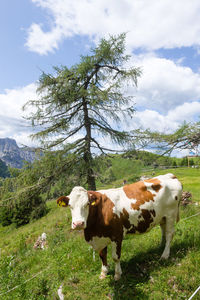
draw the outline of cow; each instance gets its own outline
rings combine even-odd
[[[107,257],[107,245],[112,244],[112,257],[115,263],[115,272],[114,279],[119,280],[122,273],[120,262],[121,250],[123,237],[128,233],[137,234],[141,234],[147,232],[156,225],[160,224],[162,236],[161,243],[164,247],[161,259],[168,259],[170,252],[170,245],[174,232],[174,225],[179,219],[179,207],[182,191],[182,186],[178,179],[172,174],[167,174],[125,185],[123,187],[111,189],[94,191],[88,191],[82,187],[77,186],[73,188],[69,196],[62,196],[57,199],[57,204],[65,207],[69,206],[71,210],[72,220],[72,229],[77,230],[84,230],[84,236],[86,241],[98,252],[102,262],[102,266],[100,279],[105,278],[108,272]]]

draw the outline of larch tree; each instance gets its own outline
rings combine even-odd
[[[167,133],[149,130],[135,130],[134,135],[135,144],[139,144],[139,140],[141,141],[140,144],[142,144],[149,148],[153,148],[157,150],[162,155],[171,155],[172,151],[177,150],[187,150],[195,154],[199,153],[200,139],[200,122],[188,123],[184,121],[175,131],[171,133]]]
[[[94,161],[93,154],[98,150],[104,153],[114,150],[112,146],[105,147],[100,141],[100,137],[109,137],[112,145],[117,144],[122,146],[129,141],[130,137],[129,132],[118,129],[120,127],[112,124],[120,124],[121,118],[126,118],[134,112],[132,97],[124,95],[122,88],[125,83],[132,83],[137,86],[137,80],[141,73],[140,68],[132,67],[125,67],[130,59],[130,56],[125,53],[125,44],[126,34],[123,33],[117,36],[111,36],[107,39],[101,39],[97,47],[91,50],[91,55],[81,56],[79,63],[69,68],[65,66],[54,68],[54,74],[47,74],[43,73],[39,79],[37,92],[40,97],[36,100],[32,100],[27,102],[24,108],[34,108],[34,112],[26,117],[31,121],[33,126],[39,126],[39,131],[31,136],[42,142],[44,149],[57,149],[65,146],[66,152],[75,153],[83,163],[88,189],[95,190],[96,188],[93,165]]]

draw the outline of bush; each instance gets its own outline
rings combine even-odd
[[[13,222],[17,227],[28,223],[32,220],[34,219],[38,219],[46,214],[47,210],[46,204],[42,199],[38,190],[34,190],[30,190],[24,191],[18,194],[16,198],[16,201],[13,210],[12,224]]]
[[[173,167],[177,167],[177,164],[175,160],[174,160],[172,164]]]
[[[47,209],[45,201],[43,200],[42,199],[38,190],[32,190],[28,189],[25,191],[23,191],[15,195],[15,198],[4,207],[1,207],[0,212],[0,223],[4,226],[11,225],[9,224],[13,223],[18,227],[25,224],[29,223],[31,220],[38,219],[45,215],[47,213]]]
[[[180,165],[181,166],[187,166],[188,164],[188,162],[187,157],[183,157],[185,158],[182,158]]]
[[[4,194],[4,197],[2,197],[3,202],[0,202],[0,222],[2,225],[3,226],[7,226],[11,224],[12,222],[13,213],[12,208],[12,204],[11,200],[6,201],[4,202],[5,199],[8,199],[14,196],[13,195],[11,192],[8,192]]]
[[[10,207],[8,206],[2,206],[4,207],[0,207],[0,222],[2,225],[3,226],[7,226],[11,224],[12,222],[13,212],[12,212]]]

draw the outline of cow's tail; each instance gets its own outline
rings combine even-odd
[[[176,219],[176,223],[178,223],[180,219],[180,205],[181,199],[181,195],[180,195],[178,200],[177,213]]]
[[[176,219],[176,223],[178,223],[180,219],[180,211],[179,213],[180,207],[179,209],[180,205],[180,201],[178,205],[178,206]]]

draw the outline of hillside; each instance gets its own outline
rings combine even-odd
[[[0,159],[8,166],[15,168],[21,168],[23,165],[23,161],[33,162],[35,158],[35,153],[34,149],[26,147],[22,147],[22,148],[19,147],[14,139],[6,138],[0,138]]]
[[[139,180],[141,175],[144,175],[144,173],[149,171],[150,176],[157,169],[165,169],[171,168],[182,167],[187,166],[187,158],[178,158],[166,156],[161,156],[157,154],[145,151],[128,151],[127,153],[111,155],[104,160],[101,157],[99,158],[100,162],[98,166],[97,187],[98,188],[102,186],[117,186],[115,187],[122,185],[123,181],[125,180],[130,183]]]
[[[4,300],[17,299],[58,299],[57,290],[62,283],[65,298],[70,300],[79,299],[96,299],[100,300],[109,299],[121,300],[142,299],[158,300],[169,299],[188,299],[200,284],[200,274],[199,270],[200,260],[200,237],[199,233],[200,221],[199,215],[187,218],[200,212],[200,207],[195,205],[181,207],[181,220],[176,226],[176,233],[172,243],[170,260],[164,262],[159,260],[162,250],[159,246],[161,236],[159,226],[147,234],[136,236],[127,236],[123,243],[121,263],[122,263],[123,275],[119,283],[113,280],[114,269],[110,249],[108,258],[110,265],[110,271],[108,276],[104,281],[99,281],[99,276],[101,264],[97,254],[93,261],[93,253],[80,232],[73,232],[70,227],[71,218],[69,209],[56,207],[56,201],[48,201],[49,212],[46,216],[35,222],[16,229],[12,226],[0,227],[0,247],[1,251],[0,270],[0,298]],[[181,168],[167,171],[172,172],[181,180],[184,190],[190,191],[193,195],[193,201],[200,203],[199,183],[200,171],[196,169]],[[42,232],[47,233],[48,247],[45,251],[33,249],[34,243]],[[156,174],[166,173],[166,170],[157,170]],[[113,184],[118,185],[117,181]]]

